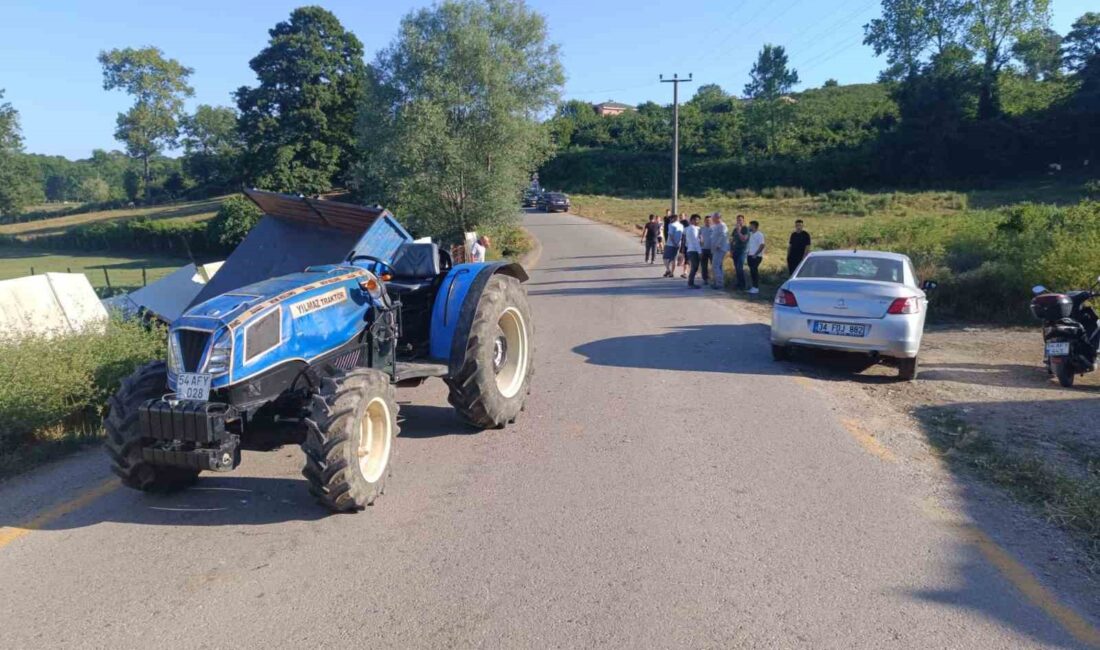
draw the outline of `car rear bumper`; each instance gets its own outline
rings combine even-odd
[[[846,318],[835,316],[820,316],[801,313],[797,308],[775,306],[772,319],[771,342],[776,345],[809,347],[868,354],[896,358],[912,358],[918,355],[923,332],[923,320],[917,315],[889,316],[879,319]],[[849,337],[814,333],[811,328],[814,320],[865,325],[868,329],[866,337]]]

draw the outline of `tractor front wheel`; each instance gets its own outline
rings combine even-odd
[[[480,298],[467,342],[465,362],[457,375],[446,379],[450,390],[449,401],[463,419],[477,428],[501,428],[515,420],[523,408],[530,389],[530,380],[533,370],[533,330],[531,313],[526,294],[518,280],[504,275],[494,275],[490,279]]]
[[[385,482],[390,474],[398,428],[397,421],[398,408],[393,387],[385,373],[370,369],[355,369],[345,374],[323,380],[320,392],[313,398],[311,417],[306,420],[307,436],[302,446],[306,459],[302,473],[309,482],[311,493],[324,505],[333,511],[342,512],[360,510],[374,502],[384,491]]]
[[[144,460],[138,418],[138,408],[147,400],[161,397],[168,392],[166,366],[161,360],[145,365],[123,380],[119,389],[110,399],[108,414],[103,424],[107,435],[105,447],[112,461],[112,471],[120,477],[125,486],[147,492],[168,492],[184,488],[194,483],[199,473],[195,470],[154,465]]]

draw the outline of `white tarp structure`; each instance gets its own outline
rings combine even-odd
[[[0,281],[0,337],[6,338],[31,335],[54,336],[84,331],[90,329],[102,331],[107,319],[107,312],[84,274],[47,273],[9,280]]]
[[[119,311],[126,316],[133,316],[143,309],[160,319],[169,323],[180,317],[205,285],[217,272],[224,262],[219,261],[198,266],[189,264],[178,269],[167,276],[151,283],[144,287],[128,294],[113,297],[103,301],[107,308]]]

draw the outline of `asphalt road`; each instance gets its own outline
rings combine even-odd
[[[936,506],[920,483],[842,421],[853,415],[769,357],[765,328],[739,315],[735,302],[708,290],[692,292],[640,262],[641,246],[625,235],[569,215],[528,215],[526,219],[544,249],[528,287],[536,320],[537,370],[528,408],[515,427],[472,433],[452,416],[441,381],[398,393],[405,421],[394,477],[377,505],[358,515],[328,516],[313,503],[299,474],[299,450],[247,455],[238,473],[206,476],[185,493],[160,498],[112,488],[105,460],[96,450],[0,487],[0,587],[0,648],[381,647],[906,647],[968,648],[1077,647],[1081,639],[1050,613],[1063,605],[1029,589],[1012,567],[958,522],[965,516]]]

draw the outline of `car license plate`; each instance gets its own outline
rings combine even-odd
[[[207,373],[182,373],[178,375],[176,385],[176,394],[178,399],[203,402],[208,401],[211,385],[212,375]]]
[[[1046,345],[1046,352],[1048,356],[1068,356],[1070,353],[1070,342],[1048,342]]]
[[[818,334],[824,334],[837,336],[858,337],[866,337],[866,325],[858,324],[842,323],[822,321],[813,321],[812,326],[813,333]]]

